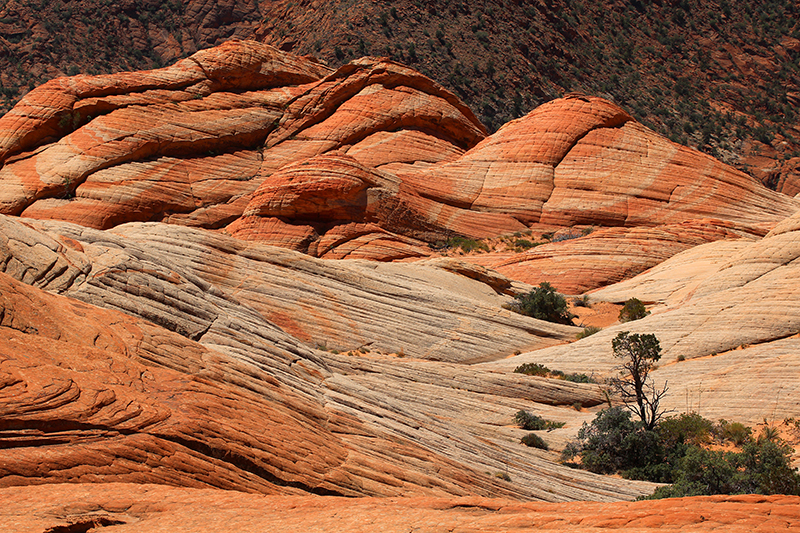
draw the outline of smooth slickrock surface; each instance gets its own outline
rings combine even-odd
[[[620,228],[606,228],[593,231],[588,235],[536,247],[528,251],[504,258],[496,258],[491,254],[466,256],[465,260],[491,268],[513,279],[535,285],[546,279],[563,294],[579,294],[627,279],[661,263],[680,252],[705,243],[726,239],[753,240],[752,236],[728,223],[717,220],[693,220],[688,222],[652,227]]]
[[[154,223],[124,225],[109,233],[56,222],[32,222],[43,230],[35,231],[14,218],[1,217],[0,226],[8,243],[0,251],[0,264],[20,279],[50,287],[87,302],[137,314],[195,340],[216,332],[222,316],[238,316],[242,309],[282,329],[286,334],[271,333],[273,340],[297,339],[309,345],[351,351],[365,345],[372,349],[428,359],[460,362],[508,356],[519,347],[539,348],[571,340],[579,329],[528,318],[501,308],[517,291],[511,281],[465,263],[440,259],[428,264],[387,264],[363,261],[324,261],[285,249],[269,247],[199,230]]]
[[[654,378],[668,381],[673,391],[666,402],[670,407],[682,410],[694,409],[711,418],[723,417],[755,422],[767,417],[796,417],[800,393],[800,359],[797,334],[800,330],[800,212],[781,223],[763,239],[755,241],[722,241],[695,247],[679,254],[640,276],[593,292],[592,299],[619,302],[635,297],[651,305],[652,314],[639,320],[613,326],[571,345],[550,348],[487,364],[488,368],[510,370],[522,362],[534,361],[566,371],[611,373],[615,365],[611,350],[611,340],[621,331],[656,334],[664,351]],[[676,362],[681,355],[686,361]]]
[[[730,533],[792,531],[800,527],[800,498],[783,496],[718,496],[607,504],[580,502],[565,504],[518,503],[505,500],[474,498],[445,499],[399,498],[386,499],[364,498],[358,500],[326,497],[297,497],[263,496],[213,490],[183,489],[150,485],[111,484],[104,485],[25,487],[0,490],[0,526],[18,533],[39,533],[61,527],[87,527],[94,523],[99,530],[124,533],[137,531],[181,533],[214,530],[222,533],[248,531],[293,532],[396,532],[417,531],[430,533],[449,532],[507,532],[558,531],[580,532],[625,531],[647,533],[665,530]]]
[[[590,414],[572,409],[576,401],[589,409],[605,401],[599,386],[476,371],[462,365],[400,357],[409,355],[437,360],[486,359],[523,342],[546,347],[577,330],[511,314],[498,306],[509,298],[495,291],[514,288],[510,280],[450,259],[415,265],[318,260],[296,252],[249,243],[195,229],[156,224],[132,224],[104,232],[56,222],[37,222],[31,227],[14,218],[2,217],[1,264],[7,272],[36,286],[24,285],[3,274],[0,350],[4,375],[2,443],[6,485],[48,482],[130,481],[230,488],[266,493],[309,492],[349,495],[476,495],[559,501],[574,499],[624,500],[652,490],[651,484],[608,479],[557,465],[557,453],[529,449],[518,442],[525,433],[511,423],[520,408],[566,422],[568,426],[545,437],[557,450]],[[308,346],[327,342],[351,349],[350,355],[319,351]],[[513,484],[493,477],[507,471]],[[57,291],[72,298],[45,293],[36,287]],[[306,344],[297,339],[314,334]]]

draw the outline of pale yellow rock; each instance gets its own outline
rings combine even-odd
[[[796,336],[800,330],[800,233],[790,222],[779,225],[782,229],[756,241],[722,241],[699,246],[679,254],[646,273],[592,293],[592,299],[619,302],[635,297],[650,305],[652,314],[640,320],[612,326],[571,345],[553,347],[482,365],[488,369],[511,371],[522,362],[536,362],[568,372],[593,372],[607,376],[613,375],[618,364],[611,351],[611,340],[621,331],[656,335],[664,352],[658,370],[653,374],[658,382],[668,381],[673,392],[666,402],[672,409],[685,410],[688,403],[707,416],[755,422],[771,417],[795,416],[800,398],[800,374],[794,370],[800,363]],[[679,356],[688,360],[678,363]]]

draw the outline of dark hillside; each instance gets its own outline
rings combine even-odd
[[[698,148],[755,175],[771,187],[794,194],[784,183],[800,162],[800,126],[796,109],[800,101],[800,8],[791,0],[706,1],[690,0],[616,2],[551,0],[533,1],[345,1],[293,0],[264,1],[158,0],[47,2],[27,6],[12,0],[0,4],[0,110],[7,109],[30,87],[58,75],[107,72],[154,67],[233,37],[254,38],[300,54],[312,54],[334,66],[364,55],[388,56],[412,66],[456,92],[492,131],[544,102],[573,90],[611,98],[647,125],[675,141]]]

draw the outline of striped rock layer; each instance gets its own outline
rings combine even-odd
[[[711,242],[731,231],[760,236],[798,207],[798,203],[708,156],[670,142],[634,121],[625,111],[605,100],[574,95],[547,103],[489,137],[470,110],[439,85],[407,67],[383,59],[361,58],[334,71],[316,62],[250,41],[230,41],[159,70],[102,76],[78,76],[53,80],[27,94],[0,122],[0,213],[42,219],[59,219],[102,230],[130,221],[158,221],[225,231],[238,238],[281,246],[321,257],[391,260],[431,255],[428,245],[458,235],[476,238],[512,233],[537,225],[564,227],[660,228],[675,235],[666,243],[652,232],[625,237],[647,249],[646,267],[701,240]],[[539,258],[519,257],[513,263],[535,261],[534,270],[548,271]],[[616,268],[608,280],[625,277],[630,270]],[[685,235],[681,225],[692,225]]]

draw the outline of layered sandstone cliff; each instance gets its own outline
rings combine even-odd
[[[761,236],[799,204],[704,154],[674,144],[635,122],[625,111],[605,100],[574,95],[544,105],[490,137],[468,109],[442,87],[410,69],[387,60],[363,58],[335,70],[255,42],[232,41],[159,70],[111,76],[83,76],[56,79],[31,92],[0,121],[0,212],[23,217],[64,220],[103,230],[129,221],[157,221],[226,231],[236,237],[299,250],[318,257],[390,260],[430,255],[426,245],[452,236],[485,237],[520,231],[535,223],[549,226],[654,227],[702,221],[706,230],[675,238],[685,246],[664,243],[656,236],[642,238],[654,252],[646,267],[696,242],[715,240],[731,232]]]

